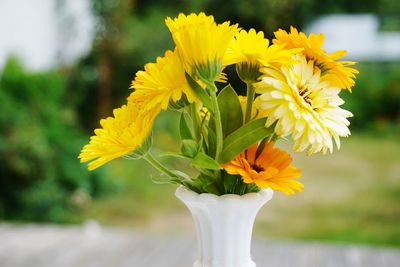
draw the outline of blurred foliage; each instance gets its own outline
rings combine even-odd
[[[373,63],[360,63],[358,67],[360,74],[357,79],[357,84],[352,93],[342,92],[342,96],[346,102],[343,106],[354,114],[354,118],[351,118],[351,125],[352,129],[377,130],[393,134],[400,133],[400,63]]]
[[[0,145],[0,157],[2,161],[0,168],[0,218],[18,220],[52,221],[61,222],[72,220],[71,212],[87,205],[92,197],[100,194],[109,186],[103,176],[98,173],[89,173],[77,159],[78,152],[87,139],[82,133],[77,130],[76,116],[73,105],[64,99],[66,94],[64,78],[61,74],[55,71],[34,74],[26,71],[16,59],[10,58],[6,64],[0,77]]]

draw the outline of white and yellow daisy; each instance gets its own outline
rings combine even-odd
[[[255,84],[256,92],[260,94],[256,102],[259,109],[264,110],[267,114],[268,118],[266,122],[266,127],[270,126],[276,122],[275,129],[275,133],[280,136],[286,136],[291,135],[295,143],[293,148],[297,151],[302,151],[307,150],[308,154],[320,152],[333,151],[333,146],[332,137],[335,141],[339,149],[340,143],[339,137],[345,137],[351,134],[348,128],[349,122],[347,118],[353,116],[350,112],[339,107],[345,102],[339,96],[340,88],[332,85],[321,77],[321,72],[318,68],[314,68],[314,61],[307,61],[304,55],[299,55],[294,58],[300,63],[290,66],[283,66],[279,69],[271,68],[263,68],[264,75],[261,81]]]

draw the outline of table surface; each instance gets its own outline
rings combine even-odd
[[[82,226],[26,225],[0,224],[0,267],[126,267],[191,267],[196,255],[196,242],[193,238],[148,234],[119,229],[103,228],[93,222]],[[256,239],[253,243],[252,255],[258,267],[357,267],[395,267],[400,266],[400,249],[395,249],[348,245],[332,245],[313,242],[302,242]]]

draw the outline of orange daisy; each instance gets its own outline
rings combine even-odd
[[[274,142],[269,142],[264,148],[262,152],[258,155],[257,154],[258,145],[254,144],[231,161],[223,166],[227,173],[234,175],[240,175],[245,183],[255,183],[260,188],[269,188],[280,191],[288,195],[303,191],[302,190],[304,184],[292,179],[301,177],[300,170],[291,165],[292,159],[288,153],[277,148],[273,148]]]

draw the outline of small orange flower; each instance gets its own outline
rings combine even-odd
[[[271,142],[266,145],[261,153],[256,157],[258,145],[254,144],[245,151],[240,154],[230,162],[222,167],[230,174],[235,175],[240,175],[245,183],[254,183],[261,188],[270,188],[274,190],[278,190],[288,195],[293,194],[297,191],[301,192],[304,184],[292,179],[301,177],[300,170],[291,165],[292,159],[288,153],[277,148],[273,147],[274,142]]]

